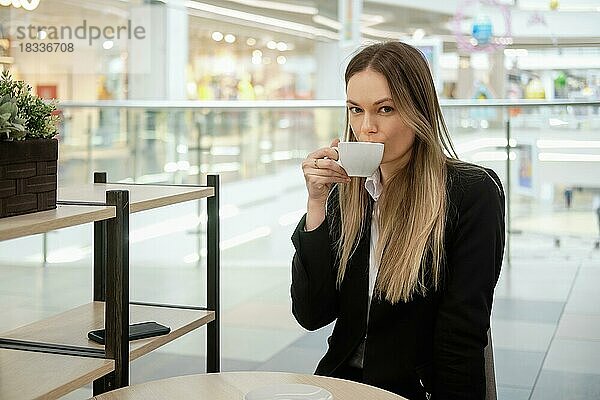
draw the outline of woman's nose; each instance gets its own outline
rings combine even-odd
[[[361,130],[361,134],[369,134],[376,133],[377,131],[376,123],[374,118],[366,114],[365,115],[362,121]]]

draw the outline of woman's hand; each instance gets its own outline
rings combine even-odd
[[[339,143],[339,139],[335,139],[331,144],[331,147],[327,147],[319,149],[312,153],[303,161],[302,166],[309,197],[309,202],[313,201],[325,203],[327,197],[333,183],[349,183],[350,179],[342,167],[336,161],[338,158],[338,154],[334,148]]]
[[[336,162],[338,155],[337,151],[333,148],[339,143],[339,139],[335,139],[331,144],[331,147],[322,148],[308,155],[306,159],[302,162],[302,167],[308,194],[307,215],[305,228],[307,231],[312,230],[319,226],[325,218],[325,206],[328,195],[331,188],[334,183],[349,183],[350,179],[343,168]]]

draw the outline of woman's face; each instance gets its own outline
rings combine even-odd
[[[357,73],[350,78],[347,85],[347,104],[350,125],[355,136],[358,141],[383,143],[385,145],[383,159],[381,164],[382,168],[391,167],[402,167],[410,158],[411,151],[415,138],[414,132],[400,118],[399,110],[394,103],[386,78],[380,73],[368,69]]]

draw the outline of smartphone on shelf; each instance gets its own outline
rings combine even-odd
[[[129,339],[130,341],[164,335],[170,333],[170,328],[153,321],[149,321],[129,325]],[[88,338],[93,341],[105,345],[105,328],[88,332]]]

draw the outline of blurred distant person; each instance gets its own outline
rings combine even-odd
[[[199,100],[214,100],[215,94],[211,82],[211,78],[208,76],[203,76],[199,82],[197,86],[197,96]]]
[[[600,194],[596,194],[593,198],[592,203],[592,208],[595,212],[597,217],[598,229],[598,239],[600,239]]]
[[[251,76],[248,74],[244,74],[237,84],[238,96],[237,95],[238,100],[255,100],[256,96],[254,88],[251,81]]]
[[[570,209],[572,204],[573,194],[573,190],[570,188],[568,188],[564,190],[565,207],[568,209]]]

